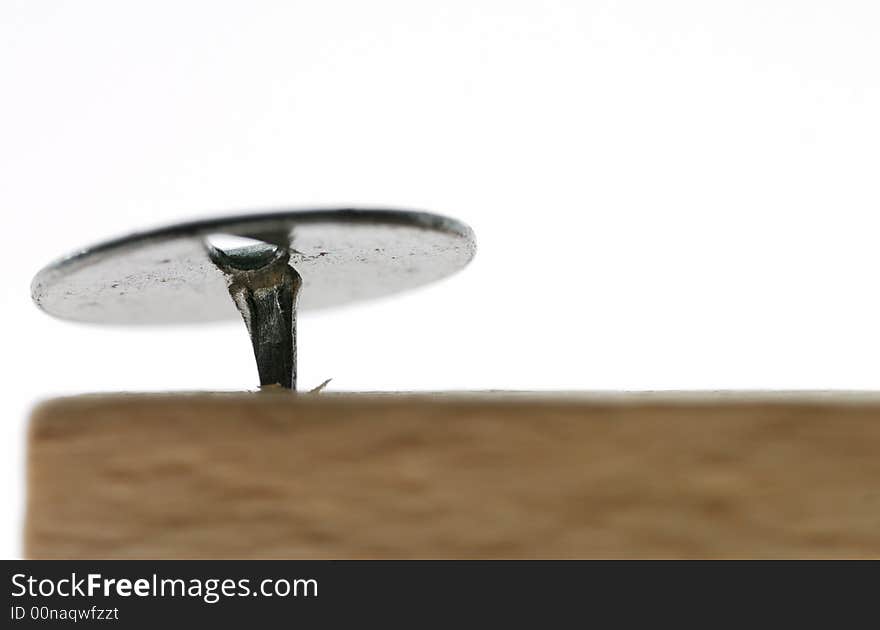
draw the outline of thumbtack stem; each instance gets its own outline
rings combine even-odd
[[[296,338],[296,306],[298,294],[302,284],[301,276],[289,265],[289,252],[285,249],[263,245],[226,252],[211,248],[212,261],[227,275],[229,293],[241,314],[250,336],[259,374],[261,387],[278,386],[295,390],[297,373]]]

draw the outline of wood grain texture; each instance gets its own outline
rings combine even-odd
[[[26,554],[33,558],[408,558],[880,557],[880,403],[875,399],[838,397],[803,399],[593,397],[214,394],[85,396],[51,401],[36,409],[30,429]]]

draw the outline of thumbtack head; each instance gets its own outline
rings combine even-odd
[[[69,320],[107,324],[164,324],[221,320],[242,316],[253,343],[262,385],[276,384],[295,389],[296,371],[296,309],[319,309],[384,296],[439,280],[465,266],[476,252],[473,232],[465,224],[439,215],[410,211],[342,209],[279,212],[190,222],[136,234],[95,245],[48,265],[33,278],[32,297],[38,306],[51,315]],[[210,236],[218,234],[254,239],[255,245],[225,250],[211,245]]]

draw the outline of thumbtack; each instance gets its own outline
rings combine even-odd
[[[463,268],[475,254],[474,232],[460,221],[434,214],[405,210],[340,209],[287,211],[188,222],[126,236],[89,247],[46,266],[34,278],[31,289],[34,302],[48,314],[62,319],[103,324],[166,324],[213,321],[242,317],[252,343],[261,385],[296,389],[296,311],[330,307],[392,294],[441,279]],[[223,237],[244,237],[250,244],[230,248],[219,245]]]

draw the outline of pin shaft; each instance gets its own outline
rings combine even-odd
[[[295,390],[297,377],[296,330],[296,307],[298,294],[302,284],[301,276],[289,265],[289,252],[284,248],[262,245],[225,252],[212,248],[211,256],[215,263],[227,276],[229,294],[241,314],[250,336],[259,374],[261,387],[278,386]]]

